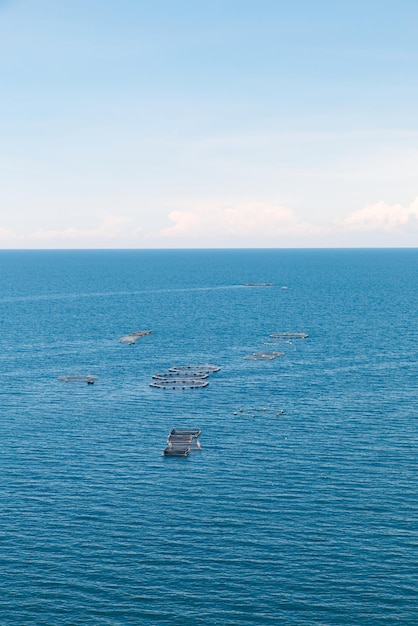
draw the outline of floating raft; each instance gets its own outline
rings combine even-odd
[[[220,367],[213,365],[205,364],[203,365],[196,365],[176,366],[170,367],[167,373],[157,373],[152,376],[151,387],[163,389],[193,389],[205,387],[208,385],[207,379],[209,374],[219,371]]]
[[[191,450],[200,450],[201,446],[198,438],[201,433],[201,429],[179,429],[173,428],[167,438],[167,446],[163,452],[164,456],[181,456],[183,457],[188,456]]]
[[[169,456],[186,457],[189,455],[190,451],[190,447],[184,446],[174,447],[167,446],[164,450],[163,454],[165,455],[163,456]]]
[[[97,376],[89,375],[64,375],[58,377],[58,380],[69,383],[86,383],[91,385],[95,383],[98,379],[98,377]]]
[[[152,376],[153,379],[158,380],[167,380],[179,378],[205,379],[208,378],[208,373],[201,371],[190,371],[170,371],[162,373],[157,373]]]
[[[284,352],[256,352],[251,355],[244,357],[244,359],[249,360],[259,360],[263,359],[268,360],[272,360],[278,357],[284,356]]]
[[[118,342],[123,343],[134,344],[139,338],[143,337],[152,333],[152,332],[153,331],[150,330],[146,331],[137,331],[129,334],[120,338]]]
[[[171,431],[170,435],[190,435],[197,438],[201,433],[201,429],[179,429],[173,428]]]
[[[167,441],[168,447],[174,448],[187,446],[191,449],[202,449],[198,438],[191,435],[173,435],[169,434]]]
[[[167,380],[162,379],[160,380],[154,380],[149,384],[151,387],[163,389],[193,389],[207,387],[209,383],[203,379],[193,379],[189,378],[183,379],[173,378],[175,379]]]
[[[181,372],[196,371],[206,373],[208,374],[218,372],[221,368],[215,365],[205,364],[201,365],[174,366],[168,369],[171,372]]]
[[[169,378],[163,379],[165,378],[154,379],[155,384],[163,384],[170,385],[174,384],[178,385],[183,384],[196,384],[194,383],[208,384],[208,382],[205,383],[205,378],[194,378],[185,376],[181,376],[179,372],[175,378]]]
[[[272,338],[279,339],[284,339],[299,338],[304,339],[308,337],[308,334],[304,333],[292,332],[285,332],[281,333],[275,333],[268,335]]]

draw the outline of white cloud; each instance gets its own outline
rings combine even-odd
[[[144,231],[136,225],[142,210],[140,206],[136,217],[130,217],[108,214],[95,226],[90,222],[84,229],[79,219],[72,227],[61,228],[28,228],[26,233],[0,226],[0,247],[12,249],[94,248],[237,247],[338,247],[386,245],[398,246],[415,245],[418,233],[418,196],[410,205],[392,204],[381,201],[364,207],[347,215],[345,219],[319,225],[302,219],[288,207],[266,202],[247,202],[239,200],[224,202],[219,198],[213,198],[205,203],[186,201],[181,208],[172,211],[167,215],[172,224],[163,228]]]
[[[253,239],[270,241],[274,238],[284,235],[307,235],[318,234],[322,231],[318,226],[299,220],[291,209],[279,205],[263,203],[237,203],[230,206],[221,206],[214,204],[210,204],[196,208],[172,211],[168,217],[175,225],[163,229],[160,234],[165,238],[210,238],[242,240]]]
[[[12,231],[9,229],[0,227],[0,240],[7,240],[13,237],[14,236]]]
[[[102,224],[97,229],[84,229],[70,228],[62,230],[46,230],[40,229],[26,236],[25,239],[73,239],[111,239],[122,234],[127,234],[127,227],[133,221],[129,218],[110,215],[104,217]]]
[[[359,210],[351,214],[338,223],[344,229],[350,231],[383,231],[388,233],[393,232],[411,223],[418,218],[418,197],[408,206],[403,206],[399,204],[389,204],[382,201],[366,206]]]
[[[52,246],[65,247],[69,245],[76,247],[80,247],[88,245],[107,245],[113,241],[125,241],[130,240],[141,234],[141,230],[133,227],[133,219],[121,216],[108,215],[103,218],[102,222],[97,228],[87,229],[83,229],[72,227],[64,229],[39,229],[25,234],[13,232],[12,230],[4,228],[0,228],[0,240],[6,245],[20,247],[48,247]]]

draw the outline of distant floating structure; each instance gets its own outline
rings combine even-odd
[[[177,379],[183,377],[183,373],[186,374],[185,378],[204,379],[208,378],[208,374],[203,371],[190,371],[181,370],[179,371],[169,371],[161,373],[157,373],[152,376],[152,379],[159,380],[170,380]]]
[[[248,287],[269,287],[274,286],[274,283],[269,283],[258,282],[254,283],[245,283],[241,286]]]
[[[218,372],[221,368],[215,365],[205,364],[201,365],[196,365],[174,366],[169,368],[169,372],[186,372],[191,371],[207,373],[208,374]]]
[[[273,333],[269,335],[271,338],[280,339],[288,339],[299,338],[304,339],[308,337],[308,334],[304,333],[294,332],[284,332],[280,333]]]
[[[198,438],[193,435],[187,434],[179,435],[175,435],[169,434],[167,441],[168,446],[173,448],[177,447],[181,447],[186,445],[191,449],[202,449]]]
[[[167,372],[154,374],[150,383],[151,387],[163,389],[170,389],[172,390],[179,389],[183,390],[201,388],[208,386],[207,378],[209,374],[221,370],[218,366],[206,364],[204,365],[197,365],[175,366],[169,368]]]
[[[98,377],[97,376],[89,375],[64,375],[58,377],[58,380],[69,383],[85,383],[91,385],[95,383],[98,379]]]
[[[173,428],[167,438],[167,446],[163,452],[164,456],[177,456],[184,457],[188,456],[191,450],[200,450],[201,448],[200,442],[198,438],[201,433],[201,429],[179,429]]]
[[[263,359],[268,360],[272,360],[278,357],[284,356],[284,352],[256,352],[251,355],[246,356],[244,359],[249,360],[261,360]]]
[[[164,453],[164,456],[187,457],[189,455],[190,451],[190,447],[184,446],[178,447],[172,448],[174,447],[167,446],[164,450],[163,455]]]
[[[176,435],[190,435],[197,438],[201,433],[201,429],[183,429],[173,428],[170,434],[171,436]]]
[[[121,343],[134,344],[139,338],[143,337],[152,333],[151,329],[146,331],[139,331],[133,332],[120,338],[119,341]]]
[[[194,389],[207,387],[209,383],[206,380],[198,378],[199,379],[183,378],[176,378],[172,379],[162,379],[154,380],[148,385],[155,388],[171,390],[180,389],[184,390],[189,389]]]

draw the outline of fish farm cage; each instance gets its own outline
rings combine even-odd
[[[201,450],[199,438],[201,431],[200,429],[179,429],[173,428],[167,438],[167,445],[163,452],[163,456],[180,457],[187,457],[192,450]]]
[[[85,383],[91,385],[95,383],[98,379],[98,377],[93,375],[79,375],[75,374],[77,375],[63,375],[58,377],[58,380],[68,383]]]
[[[203,388],[207,387],[209,383],[207,379],[209,375],[220,370],[219,366],[204,364],[206,365],[175,366],[171,367],[165,372],[152,374],[152,379],[149,385],[154,388],[169,390],[174,390],[178,389],[185,390]]]

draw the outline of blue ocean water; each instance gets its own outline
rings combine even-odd
[[[418,623],[417,580],[417,498],[418,250],[206,250],[200,251],[6,251],[0,252],[0,464],[0,624],[101,625],[183,624],[384,625]],[[170,391],[149,388],[152,373],[188,363],[214,363],[221,367],[206,389]],[[185,459],[161,456],[171,427],[200,427],[202,448]],[[94,385],[59,382],[60,375],[90,373],[100,377]],[[119,344],[120,336],[143,328],[154,332],[133,345]],[[285,356],[269,361],[243,359],[259,350],[283,351]],[[307,332],[309,338],[271,341],[269,334],[284,331]],[[273,282],[273,287],[243,287],[252,282]]]

